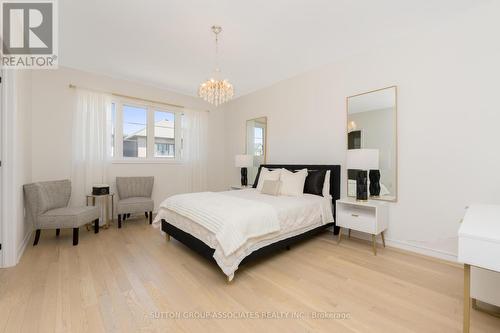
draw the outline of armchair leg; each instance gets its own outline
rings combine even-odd
[[[123,214],[123,220],[124,222],[127,218],[127,214]]]
[[[79,237],[79,228],[73,228],[73,246],[74,246],[78,245]]]
[[[148,218],[148,212],[145,212],[145,217]]]
[[[122,215],[120,214],[118,214],[118,228],[121,228],[122,226]]]
[[[127,216],[127,218],[130,218],[131,214],[132,213],[128,213]]]
[[[34,241],[33,246],[36,246],[38,244],[40,236],[41,230],[39,229],[37,229],[35,234],[35,238]]]
[[[149,224],[152,224],[153,219],[152,218],[152,211],[150,211],[149,214]]]
[[[99,219],[95,219],[97,220],[94,220],[94,233],[99,233]]]
[[[56,230],[56,236],[58,237],[60,234],[60,230],[58,227]]]

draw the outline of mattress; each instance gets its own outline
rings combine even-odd
[[[245,189],[243,190],[222,192],[223,194],[243,198],[249,200],[255,200],[267,203],[273,207],[277,214],[280,226],[280,230],[269,234],[249,239],[236,251],[229,255],[225,255],[221,250],[215,235],[207,229],[184,216],[168,209],[162,209],[157,220],[164,219],[169,223],[178,228],[192,235],[210,247],[215,249],[214,258],[219,266],[226,275],[231,276],[237,269],[240,263],[243,259],[254,251],[281,240],[301,234],[325,224],[333,222],[332,205],[331,198],[308,194],[299,197],[281,196],[273,196],[262,194],[255,189]]]

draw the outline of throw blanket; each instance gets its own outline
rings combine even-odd
[[[269,204],[262,202],[244,199],[213,192],[201,192],[199,193],[194,193],[175,195],[167,199],[161,204],[159,214],[161,217],[161,209],[166,208],[188,218],[212,232],[219,243],[222,250],[226,256],[230,255],[240,248],[248,239],[269,234],[280,230],[280,225],[276,210]]]

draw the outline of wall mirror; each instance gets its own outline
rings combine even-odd
[[[348,97],[347,98],[347,136],[348,150],[355,149],[365,149],[376,153],[378,162],[379,183],[380,187],[378,194],[376,190],[368,193],[370,199],[393,201],[397,201],[397,177],[398,173],[397,166],[397,86],[385,88]],[[350,169],[347,164],[348,182],[347,186],[348,196],[356,197],[356,181],[359,169]],[[374,166],[369,162],[370,167],[364,168],[371,171]]]
[[[246,121],[246,155],[253,155],[254,157],[253,167],[248,168],[248,184],[253,185],[256,176],[258,171],[258,167],[262,164],[266,164],[267,142],[267,117],[258,117],[260,118],[251,119]]]

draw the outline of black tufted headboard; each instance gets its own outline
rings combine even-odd
[[[341,165],[306,165],[284,164],[264,164],[259,166],[258,172],[253,186],[255,188],[257,187],[257,183],[260,175],[261,169],[263,167],[270,169],[275,169],[284,168],[291,171],[294,171],[306,168],[311,171],[318,170],[330,170],[330,194],[332,197],[332,202],[333,214],[334,218],[336,217],[335,206],[335,200],[340,199],[341,173]]]

